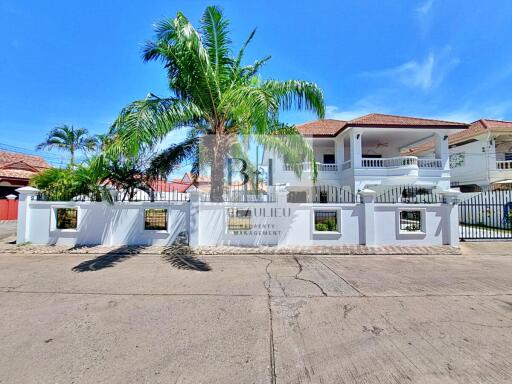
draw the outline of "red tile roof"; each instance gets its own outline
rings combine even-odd
[[[297,130],[304,136],[335,136],[343,130],[346,124],[346,121],[331,119],[323,119],[301,124],[296,126]]]
[[[448,128],[461,129],[469,127],[464,123],[440,120],[382,114],[373,113],[348,121],[329,119],[318,120],[302,124],[296,126],[297,130],[303,135],[308,136],[336,136],[345,129],[349,127],[393,127],[402,128],[400,127],[437,128],[441,127]]]
[[[183,183],[174,181],[170,182],[165,180],[160,180],[150,183],[151,188],[158,192],[177,192],[182,193],[186,192],[188,188],[193,184],[191,183]]]
[[[468,124],[449,121],[421,118],[373,113],[348,121],[347,126],[370,127],[421,127],[443,127],[466,128]]]
[[[503,132],[512,133],[512,122],[488,119],[482,119],[472,122],[467,129],[453,134],[449,136],[449,145],[456,144],[470,139],[487,132]],[[409,153],[416,154],[428,151],[434,148],[434,141],[430,141],[412,149]]]
[[[30,155],[6,151],[0,150],[0,178],[30,179],[35,174],[40,171],[49,167],[48,163],[43,158],[39,156]]]
[[[15,163],[21,161],[35,168],[43,169],[45,168],[49,168],[48,164],[42,157],[33,155],[29,155],[25,154],[0,150],[0,168],[9,163]]]

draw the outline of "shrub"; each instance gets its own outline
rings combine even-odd
[[[319,223],[315,224],[315,230],[318,231],[329,231],[329,228],[327,224],[323,223]]]

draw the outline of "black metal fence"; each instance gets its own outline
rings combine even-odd
[[[123,189],[117,189],[105,187],[99,187],[93,191],[89,190],[85,191],[61,190],[54,190],[39,193],[36,199],[42,201],[72,201],[83,202],[87,201],[98,202],[102,201],[111,202],[139,202],[146,201],[150,202],[181,201],[189,201],[189,193],[183,192],[183,188],[177,188],[168,183],[153,189],[149,188],[139,189],[141,188],[135,188],[127,190]]]
[[[376,198],[376,203],[393,203],[416,204],[430,204],[443,203],[443,198],[436,190],[420,186],[408,185],[403,185],[399,186],[391,186],[383,192],[377,195]]]
[[[233,202],[256,203],[268,203],[276,201],[275,193],[267,191],[266,188],[256,189],[257,188],[252,188],[247,184],[241,185],[224,186],[223,189],[222,196],[214,197],[211,192],[202,192],[200,195],[200,200],[204,202]]]
[[[479,239],[512,239],[512,190],[495,190],[478,193],[466,194],[470,198],[464,199],[464,194],[459,206],[459,224],[460,236],[462,240]]]

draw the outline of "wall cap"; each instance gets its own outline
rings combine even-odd
[[[21,194],[30,195],[34,195],[40,192],[40,190],[36,188],[28,186],[24,187],[22,187],[15,190],[17,192]]]

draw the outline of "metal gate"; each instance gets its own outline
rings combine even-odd
[[[480,239],[512,239],[512,190],[495,190],[463,195],[471,195],[463,198],[459,205],[459,224],[460,238],[463,240]]]

